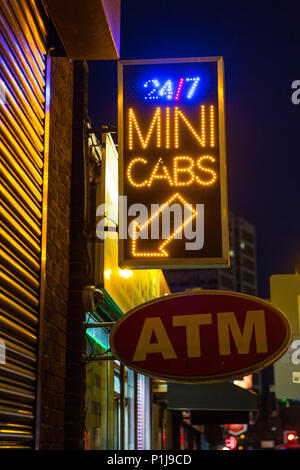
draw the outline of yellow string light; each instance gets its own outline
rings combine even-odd
[[[170,109],[168,106],[166,109],[166,148],[170,148]]]
[[[133,223],[132,244],[132,255],[136,257],[166,257],[170,255],[164,250],[165,246],[173,240],[177,234],[181,230],[196,217],[197,213],[192,207],[179,193],[175,193],[171,198],[159,207],[159,208],[142,226],[138,223]],[[179,199],[182,204],[186,205],[190,208],[192,213],[191,217],[182,223],[181,226],[176,229],[158,248],[158,252],[137,252],[136,250],[137,230],[140,233],[156,218],[162,213],[164,209],[172,203],[175,199]]]
[[[206,173],[208,173],[212,175],[212,177],[209,181],[205,180],[203,180],[197,176],[195,174],[196,181],[201,185],[202,185],[206,186],[211,185],[216,181],[217,177],[217,175],[215,171],[209,168],[205,167],[202,166],[202,161],[204,160],[208,160],[214,163],[216,160],[214,157],[206,155],[201,157],[197,160],[197,165],[200,170]]]
[[[206,141],[206,127],[205,110],[205,105],[201,105],[201,143],[202,141],[201,145],[204,147],[205,147]]]
[[[214,111],[214,106],[210,106],[210,146],[213,147],[215,146],[215,138],[214,127],[215,122]]]
[[[177,186],[186,186],[191,184],[194,180],[195,176],[193,170],[194,165],[194,161],[191,157],[185,156],[176,156],[173,161],[174,161],[173,167],[174,173],[174,185]],[[190,177],[191,178],[187,181],[179,182],[178,179],[178,173],[189,173]],[[179,162],[180,161],[187,161],[191,164],[187,167],[178,167],[177,162]]]
[[[202,165],[203,161],[208,160],[215,164],[216,159],[206,154],[205,156],[199,157],[196,163],[197,166],[200,171],[211,175],[210,179],[203,179],[198,176],[197,175],[194,170],[195,164],[194,159],[188,156],[175,156],[173,160],[173,174],[174,176],[173,181],[166,165],[164,165],[163,159],[160,157],[155,165],[149,178],[141,182],[136,182],[132,175],[133,166],[140,163],[144,164],[148,163],[147,159],[140,157],[133,158],[127,168],[127,178],[129,183],[136,188],[141,188],[146,186],[151,187],[155,180],[166,180],[170,186],[182,187],[183,186],[188,186],[195,182],[201,185],[206,186],[212,185],[217,180],[217,174],[215,170]],[[178,175],[182,173],[186,173],[189,175],[189,179],[185,181],[180,181]],[[180,166],[180,162],[185,162],[189,162],[189,166]],[[162,169],[162,173],[158,172]]]
[[[201,107],[201,114],[200,112],[201,118],[201,138],[199,135],[195,130],[189,121],[183,113],[178,107],[175,107],[174,124],[174,130],[175,148],[179,148],[179,117],[181,118],[188,128],[192,133],[198,142],[202,147],[205,147],[205,107],[203,104]]]
[[[153,130],[155,125],[157,125],[157,141],[156,141],[158,149],[161,145],[161,111],[160,107],[157,107],[150,125],[146,138],[144,139],[137,120],[134,110],[131,108],[129,108],[129,113],[128,136],[128,141],[129,149],[132,150],[133,148],[133,128],[135,128],[139,138],[142,148],[146,149],[150,140]]]
[[[154,179],[159,179],[159,180],[163,179],[167,179],[170,185],[172,186],[173,184],[173,182],[168,171],[167,167],[164,165],[163,166],[163,161],[160,157],[154,168],[151,175],[149,180],[147,184],[149,187],[151,186]],[[162,170],[163,170],[164,174],[157,174],[157,172],[160,166],[161,166]]]
[[[145,158],[139,157],[135,157],[129,164],[127,170],[127,178],[131,185],[138,188],[143,187],[148,183],[148,180],[146,180],[140,183],[137,183],[133,180],[131,172],[132,168],[136,163],[140,163],[147,164],[147,160]]]

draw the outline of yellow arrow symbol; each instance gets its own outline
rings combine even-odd
[[[181,230],[196,217],[197,213],[192,207],[179,193],[175,193],[172,197],[159,207],[159,210],[148,219],[141,227],[139,223],[133,223],[132,242],[132,255],[138,257],[165,257],[169,256],[168,252],[165,249],[166,245],[170,243]],[[137,252],[137,232],[141,233],[144,229],[148,227],[153,220],[155,220],[175,199],[179,199],[182,204],[187,205],[191,212],[191,216],[183,222],[181,226],[176,228],[172,234],[165,240],[161,244],[158,248],[158,252]]]

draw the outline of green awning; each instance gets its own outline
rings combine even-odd
[[[101,303],[97,305],[96,315],[98,313],[103,321],[115,321],[119,319],[123,314],[122,310],[119,307],[114,301],[104,288],[100,288],[101,292],[103,293],[104,297],[103,301]]]

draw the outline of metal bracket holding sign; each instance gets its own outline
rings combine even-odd
[[[227,187],[225,137],[224,86],[224,67],[222,57],[194,58],[120,61],[118,72],[118,106],[119,196],[119,266],[131,268],[166,268],[229,267]]]
[[[115,323],[116,322],[97,322],[93,323],[85,323],[85,330],[99,328],[104,328],[113,327]],[[107,353],[109,353],[111,349],[109,349],[103,353],[99,354],[94,357],[90,358],[91,357],[87,357],[86,360],[94,360],[98,361],[109,360],[113,360],[116,358],[112,355],[108,355]]]

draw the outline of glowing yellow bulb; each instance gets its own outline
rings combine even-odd
[[[173,183],[167,168],[164,164],[163,166],[163,161],[160,157],[154,168],[151,175],[149,180],[146,184],[150,187],[151,186],[154,179],[164,179],[168,180],[169,183],[172,187]],[[161,166],[164,174],[157,174],[157,172],[160,166]]]
[[[141,157],[137,157],[131,160],[127,168],[127,180],[134,188],[142,188],[146,186],[151,187],[156,180],[162,181],[164,180],[168,182],[170,186],[179,186],[181,187],[190,185],[194,182],[204,186],[211,185],[217,180],[217,173],[213,169],[203,166],[202,162],[206,160],[215,163],[215,158],[206,154],[205,156],[199,157],[196,163],[199,170],[210,175],[210,179],[206,178],[204,179],[198,176],[197,175],[194,170],[195,166],[195,162],[193,158],[188,156],[175,156],[173,160],[173,181],[170,175],[168,168],[163,162],[162,158],[159,158],[152,171],[149,178],[141,182],[137,182],[132,175],[133,168],[135,165],[148,163],[147,159]],[[179,175],[185,174],[189,177],[181,180]],[[182,167],[182,162],[187,163]]]
[[[198,142],[202,147],[205,147],[205,107],[203,104],[201,107],[201,138],[200,135],[194,129],[189,121],[183,113],[178,107],[175,107],[174,127],[175,141],[175,148],[179,148],[179,117],[181,118],[191,132]]]
[[[170,148],[170,109],[168,106],[166,109],[166,148]]]
[[[120,276],[127,279],[133,275],[133,271],[126,269],[119,269],[119,276]]]
[[[194,180],[195,176],[193,171],[194,163],[193,159],[187,156],[176,156],[174,159],[174,182],[175,186],[183,186],[190,185]],[[188,173],[190,177],[188,181],[179,182],[178,179],[178,173]],[[178,167],[177,162],[179,162],[180,161],[188,161],[190,166],[186,167]]]
[[[148,180],[143,181],[145,182],[137,183],[133,180],[131,172],[132,168],[136,163],[140,163],[147,164],[147,160],[141,157],[135,157],[129,164],[127,170],[127,178],[131,185],[138,188],[140,187],[144,187],[148,182]]]
[[[216,181],[217,177],[217,175],[215,171],[209,168],[203,167],[201,164],[203,160],[208,160],[212,162],[215,162],[216,160],[214,157],[206,155],[207,156],[200,157],[197,161],[197,165],[200,170],[206,173],[208,173],[212,175],[211,179],[209,180],[203,180],[197,176],[195,176],[197,182],[201,185],[208,186],[206,185],[211,185]]]
[[[197,213],[186,201],[179,193],[175,193],[170,199],[160,206],[158,210],[141,226],[137,223],[133,224],[132,245],[132,255],[136,257],[165,257],[169,256],[164,248],[170,241],[174,239],[177,234],[189,223],[196,217]],[[158,217],[161,212],[175,200],[175,199],[179,199],[182,204],[190,207],[192,214],[190,218],[186,220],[164,241],[160,245],[157,252],[137,252],[136,250],[137,230],[140,234],[146,227],[148,227],[153,220]]]
[[[107,280],[109,280],[111,275],[112,270],[110,269],[108,269],[104,271],[104,274]]]
[[[150,140],[155,124],[157,127],[157,147],[159,148],[161,145],[161,111],[160,107],[157,107],[150,125],[147,135],[145,140],[140,129],[134,110],[131,108],[129,108],[129,113],[128,136],[128,141],[129,149],[132,150],[133,148],[133,129],[135,129],[139,138],[139,140],[143,149],[146,149]]]
[[[214,114],[214,106],[210,106],[210,146],[213,147],[215,146],[214,126],[215,121]]]
[[[205,111],[205,106],[203,105],[201,105],[201,143],[202,141],[201,145],[204,147],[205,147],[206,141],[206,128]]]

